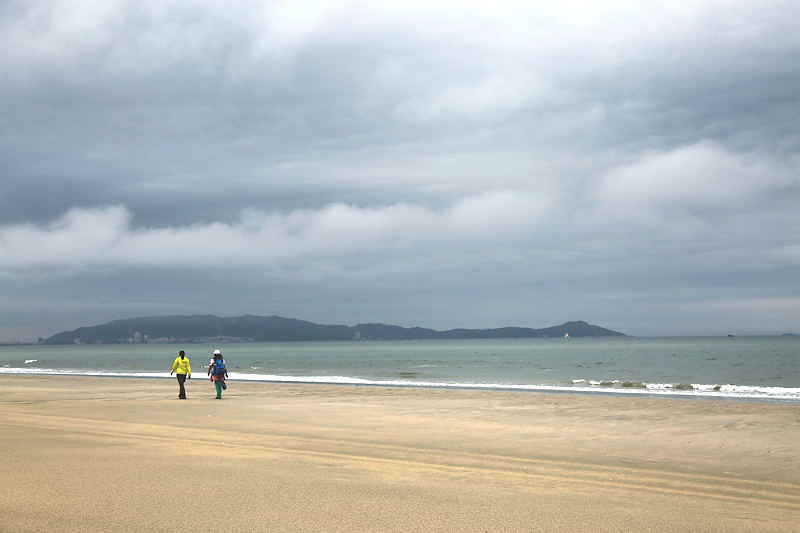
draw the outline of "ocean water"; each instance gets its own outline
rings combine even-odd
[[[227,362],[231,381],[238,380],[388,386],[447,387],[534,391],[567,391],[606,394],[658,395],[800,402],[800,337],[796,336],[761,337],[655,338],[557,338],[535,339],[265,343],[38,346],[0,346],[0,373],[83,375],[166,378],[179,349],[185,350],[195,373],[203,376],[214,348],[221,350]]]

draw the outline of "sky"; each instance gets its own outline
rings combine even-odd
[[[794,1],[452,1],[58,0],[0,0],[0,342],[23,342],[117,319],[156,315],[281,316],[328,324],[380,323],[435,328],[547,327],[577,319],[635,336],[800,333],[800,3]]]

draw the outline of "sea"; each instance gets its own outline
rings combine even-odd
[[[172,363],[181,348],[189,356],[194,374],[203,377],[214,349],[220,349],[228,365],[230,382],[247,381],[399,387],[460,388],[510,391],[553,392],[751,400],[800,403],[800,336],[643,338],[623,337],[394,341],[353,341],[258,343],[124,344],[52,346],[48,345],[0,346],[0,374],[72,375],[168,379]]]

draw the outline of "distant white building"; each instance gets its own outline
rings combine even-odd
[[[142,336],[138,331],[134,333],[133,338],[133,342],[136,343],[141,343],[142,339]]]

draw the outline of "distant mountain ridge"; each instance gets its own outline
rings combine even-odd
[[[442,331],[418,327],[406,328],[398,326],[379,324],[361,324],[352,327],[343,325],[322,325],[300,320],[275,316],[265,317],[246,315],[239,317],[222,318],[210,315],[172,316],[158,316],[116,320],[103,325],[79,328],[72,331],[59,333],[44,340],[44,344],[156,342],[210,342],[214,341],[243,342],[313,341],[332,340],[389,340],[527,338],[562,337],[567,333],[570,337],[607,336],[624,336],[626,335],[581,321],[568,322],[562,325],[539,329],[519,327],[508,327],[492,329],[457,329]]]

